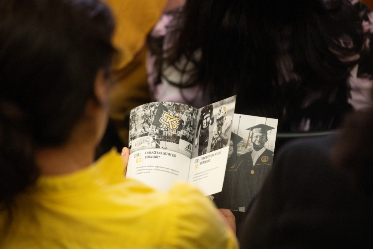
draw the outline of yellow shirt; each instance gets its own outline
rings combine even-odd
[[[208,198],[204,196],[195,188],[183,183],[177,184],[167,193],[154,190],[137,181],[124,178],[122,161],[118,154],[113,149],[92,166],[73,174],[61,176],[40,176],[33,191],[17,198],[18,204],[11,227],[8,234],[0,243],[0,248],[26,248],[30,249],[39,248],[88,248],[93,249],[116,248],[238,248],[233,234],[224,224],[216,209]]]

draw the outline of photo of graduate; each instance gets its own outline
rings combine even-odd
[[[222,192],[214,195],[214,201],[219,208],[224,208],[244,212],[247,206],[259,191],[266,177],[272,168],[274,149],[277,127],[277,119],[273,119],[244,115],[235,114],[233,124],[238,129],[231,133],[231,138],[229,156],[227,164]]]

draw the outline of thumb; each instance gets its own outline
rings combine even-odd
[[[234,214],[230,211],[232,210],[224,209],[218,209],[218,210],[220,214],[227,226],[231,229],[234,234],[236,234],[236,222]]]
[[[129,152],[130,152],[128,148],[127,147],[123,147],[121,154],[122,162],[123,160],[124,170],[124,175],[126,175],[127,171],[127,167],[129,159]]]

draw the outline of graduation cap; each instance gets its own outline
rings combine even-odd
[[[269,126],[265,124],[259,124],[257,125],[256,125],[247,129],[248,130],[253,131],[251,132],[266,134],[267,136],[267,131],[274,129],[274,127]]]
[[[267,135],[267,131],[274,129],[274,127],[269,126],[265,124],[260,124],[253,126],[245,130],[249,130],[253,133],[259,133]],[[250,134],[249,134],[247,142],[245,146],[245,148],[246,148],[250,140]]]

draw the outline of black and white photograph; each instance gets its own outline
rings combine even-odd
[[[218,207],[238,211],[244,212],[247,206],[258,192],[264,180],[272,168],[276,137],[278,120],[269,118],[245,115],[235,114],[233,120],[228,158],[222,192],[214,195],[214,201]]]
[[[154,102],[145,104],[133,109],[130,114],[129,148],[131,149],[131,153],[140,149],[153,148],[159,148],[174,151],[185,155],[189,157],[191,156],[195,128],[198,109],[183,104],[168,102]]]
[[[192,158],[203,155],[216,150],[229,146],[228,142],[230,138],[233,117],[236,97],[234,96],[229,98],[222,100],[199,109],[198,114],[198,120],[195,135],[193,153]]]

